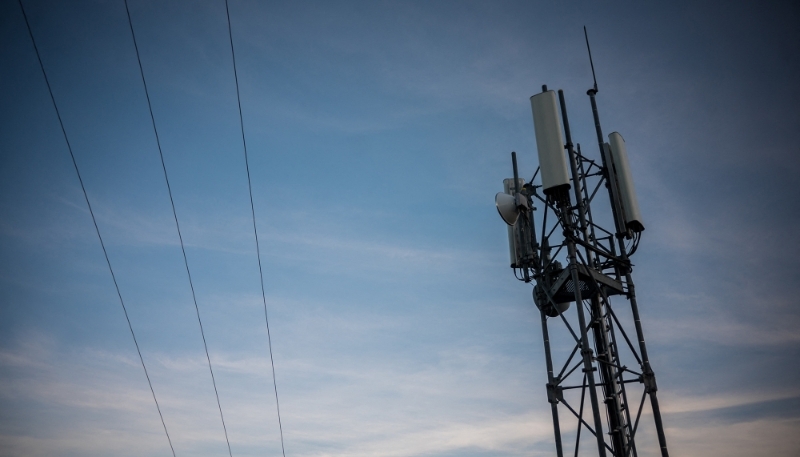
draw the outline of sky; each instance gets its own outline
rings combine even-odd
[[[582,30],[589,30],[599,90],[597,99],[604,131],[624,134],[645,226],[633,273],[672,456],[800,455],[800,250],[797,240],[800,159],[799,8],[791,2],[670,2],[658,5],[623,2],[269,2],[229,1],[286,456],[554,456],[539,312],[532,303],[530,287],[516,280],[508,267],[506,231],[492,200],[511,173],[510,151],[518,152],[521,176],[531,176],[538,165],[528,98],[546,85],[565,92],[574,139],[590,157],[598,158],[587,91],[593,83]],[[0,2],[0,386],[0,456],[167,456],[170,450],[17,2]],[[228,452],[122,0],[27,1],[23,2],[176,454],[214,457]],[[130,9],[233,455],[280,455],[281,448],[224,1],[130,1]],[[639,455],[657,455],[646,410]]]

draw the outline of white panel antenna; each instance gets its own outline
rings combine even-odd
[[[634,232],[640,232],[644,230],[642,219],[634,186],[624,139],[618,132],[614,132],[608,135],[611,156],[615,170],[625,220],[627,228]]]
[[[535,134],[544,194],[550,194],[559,189],[569,189],[570,187],[565,154],[561,123],[558,112],[555,92],[546,90],[530,98],[532,109]]]

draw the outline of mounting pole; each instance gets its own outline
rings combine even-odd
[[[628,288],[628,296],[630,303],[642,360],[643,372],[643,381],[645,385],[645,392],[649,395],[660,448],[662,457],[669,457],[660,409],[659,403],[657,397],[657,385],[655,375],[651,367],[642,328],[634,286],[631,273],[631,268],[627,268],[625,272],[625,276]],[[623,240],[619,237],[618,241],[620,246],[621,256],[623,260],[628,261],[628,257],[625,249]]]
[[[642,359],[643,375],[645,386],[645,391],[650,397],[657,434],[662,457],[668,457],[668,453],[661,415],[656,393],[657,387],[654,373],[650,365],[643,334],[631,271],[630,264],[622,236],[628,231],[622,220],[622,211],[615,175],[611,161],[607,157],[595,96],[598,91],[588,38],[588,34],[584,25],[586,41],[592,69],[594,83],[593,88],[586,91],[590,99],[599,147],[607,181],[612,211],[617,231],[617,236],[620,249],[620,256],[628,266],[623,268],[628,290],[628,294],[633,316]]]
[[[568,251],[567,257],[569,273],[574,287],[574,299],[578,315],[581,340],[580,339],[581,354],[584,368],[583,369],[587,379],[593,415],[596,439],[598,444],[599,457],[606,457],[606,446],[603,435],[603,424],[601,418],[594,373],[597,369],[593,367],[594,357],[594,352],[591,348],[588,341],[588,329],[585,316],[577,262],[576,248],[574,239],[566,234],[574,232],[574,225],[570,211],[570,201],[568,193],[565,193],[564,198],[556,198],[561,213],[560,217],[564,230],[566,237],[565,241]]]
[[[588,335],[579,279],[575,243],[571,240],[567,240],[569,270],[574,286],[574,292],[575,302],[579,321],[581,340],[581,353],[583,361],[583,371],[587,378],[595,428],[595,435],[597,440],[599,456],[606,457],[606,453],[605,442],[603,436],[603,426],[601,418],[594,375],[595,368],[593,366],[593,352],[588,342]],[[565,219],[569,218],[568,208],[563,208]]]
[[[548,402],[550,403],[553,420],[554,431],[557,457],[563,457],[562,443],[559,418],[557,405],[559,401],[561,387],[557,385],[557,381],[554,377],[549,335],[547,324],[547,317],[543,308],[540,310],[547,371],[548,379],[547,389],[548,397]]]
[[[596,133],[605,175],[611,197],[611,203],[617,236],[621,236],[627,231],[623,218],[623,212],[620,203],[615,173],[612,161],[608,158],[603,135],[599,119],[595,96],[599,92],[598,88],[594,66],[590,48],[586,26],[584,26],[584,31],[593,79],[593,87],[586,92],[590,97]]]
[[[619,373],[613,361],[617,358],[616,350],[610,342],[608,337],[609,329],[603,311],[603,305],[600,300],[599,294],[595,293],[591,296],[592,328],[598,359],[601,363],[597,367],[604,393],[612,441],[612,446],[616,455],[626,455],[626,450],[629,446],[630,437],[627,431],[627,422],[623,407],[623,402],[620,396],[622,390],[618,380]],[[594,253],[587,247],[591,244],[586,216],[585,205],[582,199],[582,182],[578,169],[576,152],[573,145],[563,90],[558,90],[562,119],[564,128],[569,159],[573,180],[573,190],[575,195],[579,226],[582,237],[586,244],[585,251],[587,268],[592,268],[594,261]]]
[[[597,92],[594,88],[586,91],[590,98],[598,144],[603,165],[604,173],[607,181],[611,204],[612,213],[615,223],[616,235],[620,237],[627,232],[622,216],[623,212],[620,206],[619,192],[616,181],[613,165],[605,146],[602,129],[600,125],[599,116],[595,96]]]

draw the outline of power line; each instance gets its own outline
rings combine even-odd
[[[147,87],[134,30],[128,5],[128,1],[124,0],[127,16],[142,80],[152,124],[163,170],[173,214],[176,225],[185,266],[189,282],[194,305],[195,307],[202,338],[214,389],[225,437],[229,452],[229,456],[232,456],[231,449],[217,388],[208,350],[194,288],[179,224],[169,181],[166,167],[150,99]]]
[[[30,25],[21,0],[18,0],[26,25],[28,31],[49,92],[66,144],[88,208],[106,261],[122,308],[142,366],[166,435],[170,448],[174,457],[176,455],[161,411],[148,373],[130,320],[114,273],[94,214],[73,152],[51,87]]]
[[[257,232],[252,189],[247,150],[245,136],[238,78],[234,48],[232,36],[232,31],[228,4],[228,0],[225,0],[225,4],[232,58],[236,90],[242,140],[244,153],[251,210],[258,263],[262,295],[262,299],[268,336],[268,342],[270,358],[272,369],[273,384],[275,395],[277,413],[279,424],[282,452],[283,457],[285,457],[284,439],[282,429],[274,363],[266,301],[262,266],[260,256],[260,250]]]

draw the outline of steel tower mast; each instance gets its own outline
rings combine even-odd
[[[614,132],[604,141],[596,103],[597,82],[588,92],[600,151],[600,160],[591,159],[573,144],[563,91],[548,91],[545,85],[531,100],[540,166],[529,183],[518,177],[516,154],[512,152],[513,179],[504,179],[504,191],[496,196],[497,209],[508,225],[511,264],[517,279],[533,285],[533,299],[540,312],[547,372],[546,392],[551,407],[557,456],[564,456],[564,436],[574,437],[574,456],[579,454],[582,432],[592,434],[599,457],[637,457],[637,441],[644,404],[649,396],[660,454],[667,457],[668,453],[657,395],[657,386],[646,348],[632,276],[630,257],[636,250],[644,227],[634,190],[624,141],[619,133]],[[557,328],[565,334],[571,351],[552,346],[550,332]],[[533,212],[540,209],[541,229],[538,237]],[[602,202],[599,196],[601,187],[607,188],[608,202]],[[601,220],[613,220],[611,228],[603,228]],[[541,176],[541,184],[533,184],[537,175]],[[592,211],[593,204],[598,211],[596,220]],[[623,314],[626,303],[631,315]],[[576,311],[567,313],[573,303]],[[556,365],[554,359],[564,359]]]

